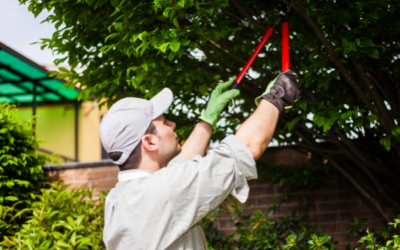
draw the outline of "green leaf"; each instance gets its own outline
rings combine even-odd
[[[375,10],[371,12],[370,11],[369,15],[371,18],[376,19],[378,20],[379,18],[377,13]]]
[[[366,47],[375,46],[375,45],[371,39],[363,39],[360,44],[360,47]]]
[[[396,137],[398,137],[400,134],[400,126],[396,126],[396,127],[392,129],[392,135]]]
[[[372,58],[379,59],[379,53],[377,49],[375,48],[368,48],[366,52],[368,56]]]
[[[363,126],[363,119],[365,118],[362,117],[358,117],[360,118],[356,118],[354,122],[355,126],[356,126],[361,129]]]
[[[174,19],[173,17],[173,23],[175,27],[179,28],[179,24],[176,16]]]
[[[181,7],[184,8],[185,4],[185,0],[179,0],[177,4]]]
[[[212,6],[211,8],[207,9],[205,9],[207,13],[211,16],[212,16],[214,9]]]
[[[163,43],[160,47],[159,49],[164,53],[165,53],[167,48],[170,44],[168,43]]]
[[[325,118],[321,115],[314,115],[313,119],[315,124],[320,127],[322,127],[324,125],[326,118]]]
[[[162,7],[159,0],[154,0],[154,5],[158,8],[162,8]]]
[[[57,246],[70,249],[72,248],[70,245],[62,241],[58,241],[56,244]]]
[[[170,45],[170,47],[173,52],[177,52],[179,50],[180,46],[180,42],[178,41],[173,41]]]
[[[167,7],[163,12],[163,16],[166,18],[168,18],[170,13],[174,8],[175,10],[175,7]]]
[[[383,138],[380,140],[380,144],[382,144],[388,152],[389,150],[390,152],[391,144],[391,136]]]
[[[302,101],[297,104],[301,107],[299,108],[303,109],[305,112],[307,110],[307,106],[308,104],[306,103],[308,102],[303,99]]]
[[[378,121],[377,116],[373,114],[372,114],[368,116],[368,118],[370,121],[370,122],[374,124],[375,123]]]
[[[289,123],[288,127],[288,131],[292,131],[292,130],[299,121],[300,121],[301,117],[302,116],[299,116],[295,118]]]
[[[348,47],[344,49],[343,54],[343,55],[347,55],[352,49],[349,47]]]
[[[111,39],[119,35],[117,34],[119,33],[115,33],[113,34],[112,34],[108,36],[105,38],[105,42],[107,42],[108,39]]]
[[[351,50],[356,51],[357,51],[355,43],[351,42],[349,44],[349,48],[351,48]]]
[[[75,222],[71,216],[69,216],[68,215],[67,220],[70,226],[73,226],[71,227],[75,226]]]
[[[4,198],[6,199],[4,200],[15,201],[19,200],[17,197],[13,196],[8,196]]]
[[[188,46],[189,44],[187,40],[182,40],[180,41],[181,45],[182,46]]]
[[[342,41],[342,46],[346,48],[347,46],[348,48],[348,41],[347,40],[343,38]]]
[[[198,28],[195,29],[195,34],[199,34],[199,35],[203,34],[203,30],[202,29],[198,27]]]
[[[340,116],[340,115],[339,111],[335,110],[331,110],[327,112],[331,119],[332,118],[338,119]]]

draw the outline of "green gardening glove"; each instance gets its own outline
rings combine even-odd
[[[229,101],[240,94],[240,92],[238,89],[234,89],[226,91],[225,90],[231,86],[235,79],[233,79],[226,82],[219,84],[212,92],[205,111],[204,110],[203,114],[198,118],[210,124],[215,130],[216,124],[220,118],[221,113]]]

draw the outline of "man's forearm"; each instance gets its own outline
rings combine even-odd
[[[182,147],[182,151],[181,152],[178,156],[187,160],[192,160],[194,156],[199,155],[204,156],[205,152],[206,149],[209,143],[209,141],[213,132],[213,128],[212,127],[209,123],[203,121],[199,121],[201,122],[198,122],[191,134]]]
[[[279,110],[272,104],[268,101],[262,100],[257,108],[251,116],[241,125],[239,129],[235,134],[251,151],[255,160],[257,160],[263,153],[266,149],[273,136],[279,116]]]

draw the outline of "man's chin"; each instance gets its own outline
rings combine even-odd
[[[178,144],[177,151],[176,149],[175,154],[173,158],[174,158],[179,155],[182,151],[182,147]]]

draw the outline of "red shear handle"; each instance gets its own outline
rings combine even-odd
[[[274,29],[271,27],[269,27],[267,31],[251,56],[242,70],[238,76],[235,81],[237,83],[236,86],[240,83],[243,78],[261,50],[272,33]]]
[[[286,21],[282,23],[282,72],[289,70],[290,66],[289,65],[289,25],[288,21]]]

